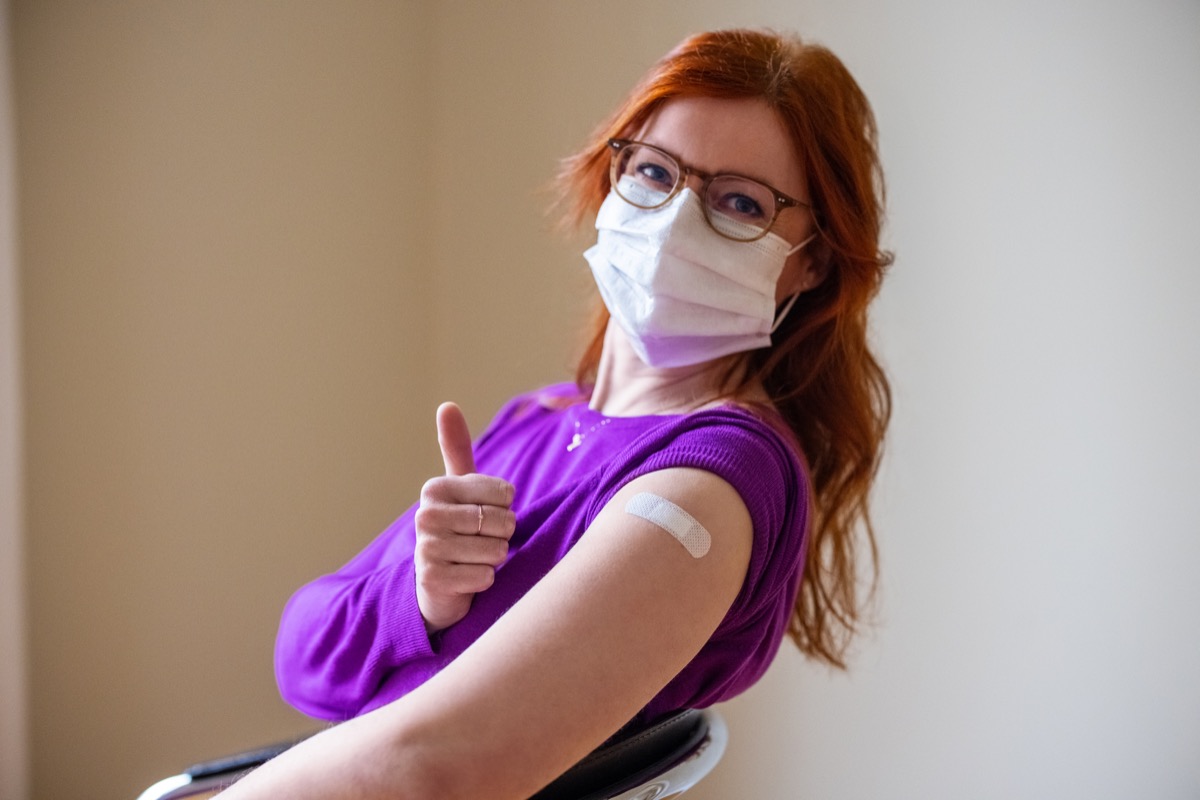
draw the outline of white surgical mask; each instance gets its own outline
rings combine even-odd
[[[787,257],[807,244],[813,236],[792,248],[785,239],[771,233],[751,242],[734,241],[718,234],[706,222],[699,197],[686,187],[669,204],[652,210],[637,208],[610,191],[596,219],[598,242],[584,253],[610,315],[622,328],[639,357],[651,367],[675,367],[697,364],[730,354],[770,346],[770,337],[799,295],[793,295],[776,318],[775,291]]]

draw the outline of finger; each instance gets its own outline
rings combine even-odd
[[[421,490],[420,497],[422,505],[445,504],[462,504],[469,505],[479,504],[510,508],[514,495],[514,486],[501,478],[476,473],[464,476],[440,476],[427,480]]]
[[[451,533],[461,535],[479,535],[508,540],[515,530],[516,516],[510,509],[484,504],[446,502],[424,497],[415,513],[414,522],[419,533]]]
[[[432,566],[424,573],[423,582],[428,590],[435,593],[452,594],[468,594],[480,592],[490,588],[494,581],[494,568],[488,565],[476,564],[460,564],[440,563]]]
[[[506,540],[498,537],[450,534],[440,536],[433,536],[423,539],[420,543],[420,557],[426,565],[442,564],[475,564],[495,567],[504,562],[508,554],[508,544]]]
[[[495,538],[505,540],[510,539],[515,529],[516,515],[509,509],[494,505],[478,504],[475,508],[459,512],[463,519],[463,528],[455,528],[466,533],[475,533],[482,537]]]
[[[447,475],[456,476],[466,475],[474,472],[475,468],[469,427],[461,410],[455,403],[447,402],[438,407],[436,417],[438,439]]]

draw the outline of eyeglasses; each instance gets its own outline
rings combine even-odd
[[[724,173],[713,175],[682,165],[676,157],[657,147],[632,140],[613,138],[608,143],[612,153],[610,177],[612,187],[621,198],[635,207],[649,210],[664,206],[682,190],[689,175],[695,175],[703,180],[700,194],[704,216],[709,226],[721,236],[737,241],[750,242],[761,238],[769,232],[782,209],[799,206],[810,208],[808,204],[790,197],[763,183],[740,175]]]

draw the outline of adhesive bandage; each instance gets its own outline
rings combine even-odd
[[[708,552],[711,544],[711,537],[708,531],[694,518],[683,509],[671,501],[651,493],[643,492],[635,495],[626,503],[625,512],[646,520],[665,530],[680,542],[693,558],[700,558]]]

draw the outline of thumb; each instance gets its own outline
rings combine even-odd
[[[466,475],[475,471],[469,427],[461,409],[453,402],[445,402],[438,407],[436,417],[438,439],[447,475],[454,476]]]

